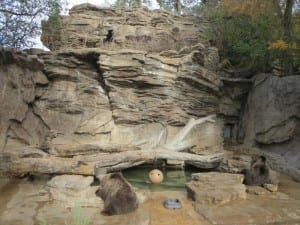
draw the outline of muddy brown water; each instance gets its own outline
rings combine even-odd
[[[241,200],[217,207],[208,207],[205,211],[198,213],[194,210],[194,202],[187,199],[185,191],[181,189],[179,190],[167,191],[155,190],[151,192],[147,201],[140,205],[139,209],[132,213],[116,216],[104,216],[100,214],[101,208],[89,208],[87,207],[82,209],[82,217],[92,225],[149,225],[210,225],[214,224],[225,225],[284,225],[295,225],[300,224],[300,183],[295,182],[286,176],[281,176],[281,181],[278,192],[264,195],[248,195],[247,200]],[[70,225],[74,224],[74,214],[71,209],[67,208],[62,204],[51,200],[49,194],[45,189],[46,180],[34,181],[0,178],[0,225],[39,225],[41,220],[47,221],[46,225]],[[162,203],[167,198],[178,198],[182,203],[182,209],[170,210],[164,208]]]

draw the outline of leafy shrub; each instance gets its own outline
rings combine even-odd
[[[280,64],[281,70],[281,75],[288,75],[290,74],[299,72],[300,62],[300,45],[298,40],[288,42],[282,39],[278,39],[270,44],[268,48],[273,61],[278,60]]]

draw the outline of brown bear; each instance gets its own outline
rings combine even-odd
[[[132,187],[126,180],[121,173],[110,173],[112,174],[107,174],[102,177],[100,181],[100,186],[96,193],[97,196],[101,197],[104,202],[104,208],[102,213],[108,215],[112,215],[128,213],[138,208],[138,200],[137,196]]]
[[[278,174],[269,167],[264,156],[260,156],[257,158],[253,159],[251,165],[250,169],[245,169],[241,172],[244,174],[244,181],[243,183],[247,185],[257,185],[259,186],[265,184],[278,184]]]

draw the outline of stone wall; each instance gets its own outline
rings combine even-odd
[[[42,61],[35,56],[29,56],[22,52],[16,52],[10,49],[4,49],[0,48],[0,88],[1,92],[0,99],[0,149],[2,150],[6,144],[9,144],[13,140],[18,140],[18,142],[14,142],[14,145],[29,145],[42,144],[49,132],[49,128],[45,122],[40,117],[34,109],[34,103],[39,94],[39,89],[48,86],[49,80],[42,71],[43,67]]]

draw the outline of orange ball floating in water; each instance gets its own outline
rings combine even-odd
[[[162,171],[161,171],[157,169],[153,169],[155,170],[151,170],[149,173],[149,178],[152,183],[157,184],[161,183],[162,182],[164,177]]]

